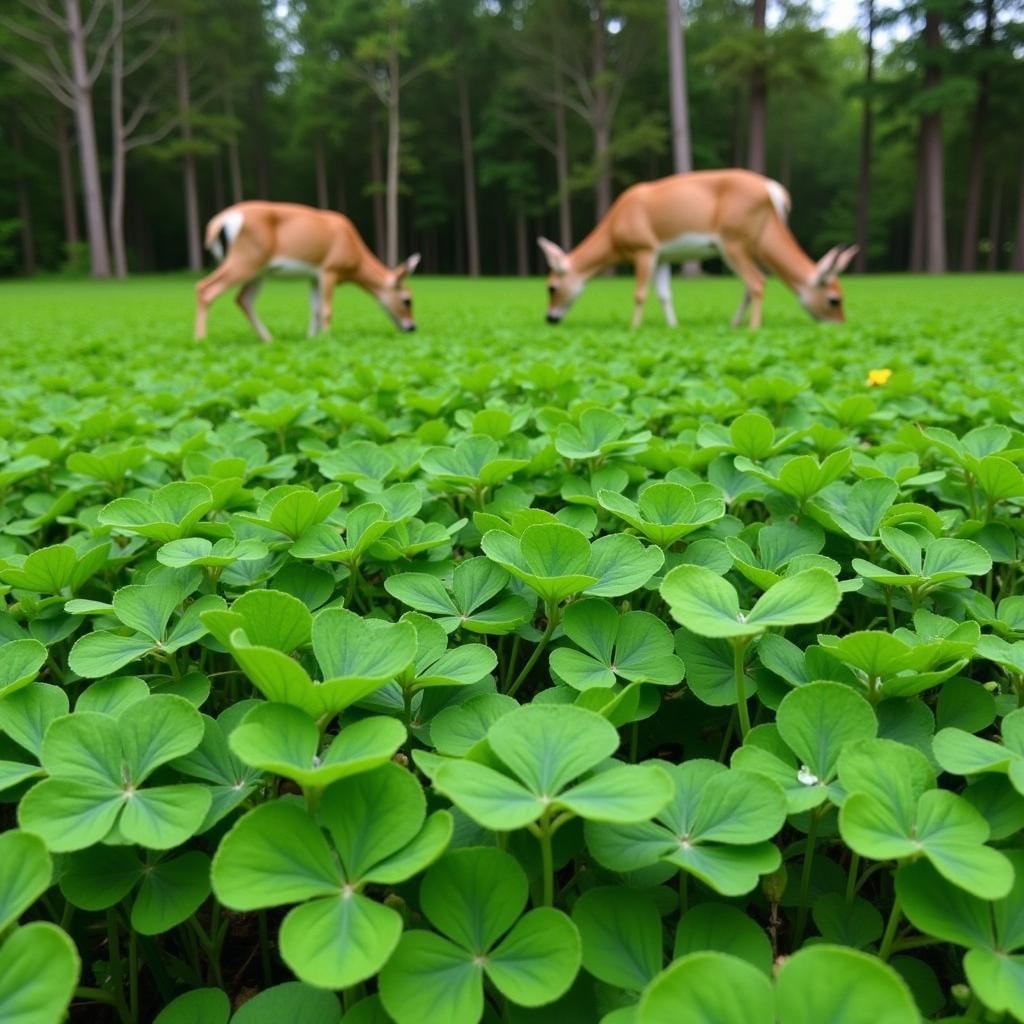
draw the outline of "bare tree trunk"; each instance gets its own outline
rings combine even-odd
[[[561,39],[557,32],[554,36],[555,54],[555,80],[554,84],[555,98],[554,104],[556,179],[558,194],[559,232],[559,244],[567,251],[572,248],[572,231],[571,198],[569,188],[569,168],[568,141],[564,95],[564,84],[561,69]]]
[[[346,183],[344,175],[339,172],[336,182],[336,209],[344,213],[348,208]]]
[[[923,165],[925,185],[925,268],[928,273],[944,273],[947,267],[945,229],[944,192],[944,158],[941,111],[937,109],[922,117]],[[940,87],[942,74],[935,57],[942,46],[940,29],[941,15],[933,11],[927,11],[924,35],[925,49],[930,53],[925,72],[926,90],[931,91]]]
[[[856,236],[856,243],[859,248],[855,261],[856,272],[863,273],[867,267],[871,182],[871,170],[873,143],[873,116],[874,48],[875,15],[874,0],[866,0],[867,25],[866,58],[862,114]]]
[[[375,252],[378,257],[383,257],[385,250],[386,222],[384,204],[383,160],[381,149],[380,127],[376,110],[370,110],[370,138],[371,176],[373,187],[373,204]]]
[[[593,8],[595,13],[592,40],[593,103],[592,124],[596,170],[596,219],[600,221],[610,208],[612,199],[612,183],[610,141],[611,128],[610,119],[610,91],[607,79],[606,19],[602,0],[596,0]]]
[[[228,153],[229,174],[231,185],[232,203],[240,203],[243,198],[242,178],[239,145],[237,135],[233,131],[227,143]],[[225,102],[225,112],[230,118],[234,119],[234,98],[229,90]]]
[[[399,54],[396,41],[392,40],[388,58],[388,73],[389,81],[388,104],[387,190],[386,201],[386,254],[385,261],[390,268],[398,265],[399,212],[399,172],[401,132],[400,111],[400,79]]]
[[[94,277],[105,278],[110,276],[110,264],[105,222],[103,195],[92,105],[92,89],[86,52],[86,36],[80,13],[79,0],[65,0],[65,8],[72,75],[74,108],[79,144],[79,154],[90,256],[91,272]]]
[[[463,166],[469,275],[477,278],[481,271],[478,215],[477,208],[476,181],[470,103],[468,85],[464,72],[459,71],[458,80],[459,115]]]
[[[766,165],[766,123],[767,85],[762,52],[756,54],[756,63],[751,73],[748,140],[748,168],[759,173],[765,173]],[[754,0],[754,29],[763,45],[766,28],[766,16],[767,0]]]
[[[986,161],[985,147],[990,95],[991,76],[987,63],[983,65],[978,77],[978,91],[974,113],[970,153],[971,153],[960,260],[960,270],[967,272],[975,270],[977,261],[978,235],[981,207],[981,197]],[[985,0],[985,23],[981,42],[982,60],[986,60],[992,45],[994,26],[994,0]]]
[[[77,204],[74,184],[73,169],[72,144],[68,135],[66,119],[63,105],[58,103],[55,110],[56,122],[56,146],[58,158],[62,200],[65,242],[69,246],[77,245],[80,239]]]
[[[224,166],[223,166],[221,150],[218,152],[213,162],[213,178],[214,206],[219,211],[227,206],[225,186]]]
[[[21,245],[22,267],[26,276],[32,276],[36,271],[37,267],[34,230],[28,180],[25,171],[25,158],[22,128],[16,117],[11,120],[10,129],[11,146],[14,158],[15,186]]]
[[[676,173],[686,173],[693,170],[686,75],[685,44],[681,13],[681,0],[667,0],[670,108],[671,112],[674,167]]]
[[[124,64],[124,17],[123,0],[113,0],[113,13],[115,37],[111,55],[111,145],[112,149],[111,188],[109,219],[110,238],[114,275],[121,280],[127,276],[127,263],[124,228],[125,170],[126,157],[123,104]]]
[[[318,133],[314,146],[317,204],[320,209],[327,209],[329,205],[327,177],[326,154],[322,136]]]
[[[178,46],[176,56],[177,97],[181,126],[181,137],[184,144],[183,167],[183,179],[185,202],[188,268],[194,272],[202,269],[202,251],[201,247],[196,158],[191,146],[193,138],[191,119],[191,104],[189,82],[189,71],[186,52],[183,23],[179,14],[178,23]]]
[[[990,245],[985,267],[989,271],[997,271],[999,266],[999,253],[1001,238],[1003,189],[1004,182],[1001,171],[993,181],[988,232]]]
[[[926,233],[926,187],[924,171],[924,152],[923,133],[918,138],[915,184],[915,198],[913,214],[909,268],[912,273],[923,273]]]
[[[516,275],[522,277],[529,276],[529,258],[527,236],[527,225],[525,213],[521,208],[516,210],[515,221],[516,265]]]
[[[1013,255],[1012,270],[1019,272],[1024,272],[1024,159],[1022,159],[1018,184],[1017,227]]]

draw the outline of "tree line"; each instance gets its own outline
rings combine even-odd
[[[569,248],[606,212],[618,191],[634,182],[688,169],[743,166],[772,175],[792,191],[794,231],[811,252],[853,240],[861,245],[858,270],[1024,270],[1024,4],[1019,0],[862,0],[858,25],[834,34],[821,27],[811,4],[784,0],[204,0],[6,0],[0,23],[0,274],[87,270],[97,277],[203,265],[202,226],[215,211],[243,198],[292,200],[346,211],[378,254],[393,266],[403,251],[420,249],[428,272],[527,274],[540,266],[533,237],[545,233]]]

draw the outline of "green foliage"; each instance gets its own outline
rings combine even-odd
[[[1024,890],[1024,603],[1020,597],[1020,498],[1003,466],[1024,464],[1024,410],[1009,384],[1003,326],[975,326],[971,344],[943,346],[909,320],[892,348],[872,327],[851,328],[830,346],[793,311],[793,325],[680,354],[675,336],[653,332],[644,350],[582,328],[555,349],[524,320],[494,334],[490,364],[457,331],[423,334],[385,362],[378,336],[269,348],[230,343],[202,352],[171,382],[165,341],[61,339],[59,349],[10,350],[11,382],[0,391],[0,771],[0,1019],[55,1024],[63,1020],[220,1024],[535,1021],[806,1024],[1024,1017],[1019,918]],[[866,369],[893,363],[916,384],[890,383],[864,395]]]

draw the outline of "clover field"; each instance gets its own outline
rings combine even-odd
[[[108,285],[53,280],[0,286],[0,1023],[265,1024],[496,1024],[891,1024],[1024,1021],[1024,404],[1019,367],[1024,321],[1019,278],[850,278],[845,327],[819,328],[776,286],[759,335],[727,328],[740,288],[731,278],[676,283],[680,329],[667,331],[652,299],[644,330],[629,333],[630,281],[596,281],[560,328],[544,325],[542,281],[415,280],[417,335],[398,335],[363,294],[339,291],[332,337],[306,341],[303,286],[271,284],[259,311],[280,341],[262,347],[227,298],[214,307],[208,344],[190,342],[191,281],[175,276]]]

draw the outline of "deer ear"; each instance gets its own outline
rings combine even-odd
[[[569,262],[568,257],[564,250],[555,243],[544,237],[538,237],[537,241],[552,271],[557,274],[564,274],[568,269]]]
[[[835,265],[841,253],[841,246],[834,246],[817,262],[813,279],[813,284],[817,286],[824,284],[827,279],[835,272]]]
[[[414,273],[421,260],[421,255],[415,252],[396,268],[395,275],[396,283],[400,282],[406,277]]]
[[[832,269],[832,273],[837,275],[843,273],[860,250],[858,245],[851,245],[841,251],[836,260]]]

